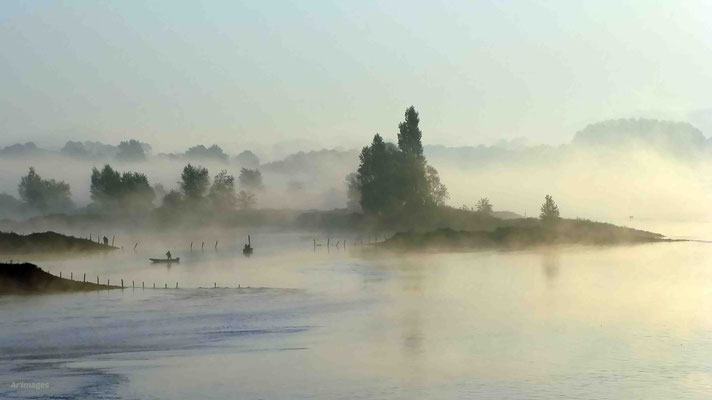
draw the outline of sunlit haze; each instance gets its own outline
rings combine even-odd
[[[43,2],[3,1],[0,7],[0,133],[4,144],[29,140],[59,147],[67,140],[99,140],[107,142],[135,138],[152,144],[159,151],[176,151],[201,142],[216,143],[231,151],[289,144],[305,149],[361,146],[375,133],[395,134],[394,120],[412,103],[423,115],[424,144],[461,145],[494,144],[497,140],[524,137],[534,143],[563,144],[588,123],[614,118],[645,117],[691,121],[708,135],[712,129],[712,93],[701,88],[712,87],[712,26],[708,22],[712,5],[704,1],[667,1],[575,2],[558,0],[541,2],[449,2],[446,7],[436,2],[249,2],[235,1],[173,2]]]

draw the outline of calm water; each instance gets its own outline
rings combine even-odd
[[[548,250],[403,255],[362,253],[350,245],[346,251],[311,247],[311,235],[264,234],[252,236],[258,252],[248,260],[240,254],[241,239],[222,234],[217,252],[212,238],[206,240],[205,251],[188,252],[188,239],[179,236],[141,237],[138,250],[65,260],[34,260],[53,273],[95,279],[131,285],[131,280],[168,289],[129,289],[91,293],[0,297],[0,398],[194,399],[475,398],[561,398],[620,399],[710,398],[712,386],[712,244],[690,242],[597,248],[573,247]],[[146,258],[164,253],[169,248],[182,262],[171,266],[148,264]],[[48,383],[49,389],[12,389],[12,382]],[[135,238],[127,238],[125,247],[132,247]]]

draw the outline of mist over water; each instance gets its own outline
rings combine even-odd
[[[169,246],[182,263],[169,266],[148,263],[149,250],[126,251],[69,260],[38,260],[52,272],[90,278],[145,282],[147,290],[135,289],[41,296],[4,296],[0,302],[3,383],[32,377],[50,383],[50,391],[41,395],[77,397],[184,399],[238,397],[245,398],[332,398],[336,397],[425,398],[468,397],[480,398],[595,397],[698,398],[712,388],[706,361],[712,354],[709,337],[712,321],[706,317],[712,309],[705,282],[711,278],[712,246],[693,242],[606,247],[563,247],[531,251],[418,254],[365,253],[358,247],[342,250],[313,249],[310,234],[262,234],[252,236],[258,251],[251,259],[241,256],[239,237],[203,252],[186,248],[190,236],[154,237],[146,246]],[[3,397],[32,395],[2,386]]]
[[[633,218],[663,222],[680,221],[710,221],[712,217],[712,180],[712,166],[706,154],[682,157],[666,148],[656,147],[649,142],[634,146],[597,146],[569,145],[557,147],[521,147],[514,150],[503,151],[495,146],[482,149],[425,147],[428,159],[437,169],[450,194],[449,204],[456,207],[462,205],[473,206],[480,197],[489,197],[497,210],[511,211],[521,215],[537,216],[540,199],[546,194],[552,194],[561,206],[562,216],[569,218],[587,218],[613,222]],[[325,151],[302,153],[264,163],[258,167],[264,176],[264,188],[256,194],[256,207],[295,210],[344,208],[347,202],[346,176],[357,169],[358,163],[357,151]],[[187,163],[198,164],[208,168],[211,177],[224,169],[234,176],[239,176],[240,165],[230,162],[150,157],[144,162],[118,162],[114,160],[82,160],[54,155],[38,157],[0,157],[3,173],[0,179],[0,191],[17,197],[17,184],[31,165],[43,176],[65,181],[71,185],[72,198],[79,207],[90,203],[89,180],[92,168],[109,164],[119,171],[134,171],[146,174],[151,185],[161,184],[166,190],[177,189],[182,169]]]
[[[319,2],[31,2],[0,1],[0,281],[0,399],[320,399],[709,399],[712,395],[712,110],[710,106],[712,1],[658,2]]]

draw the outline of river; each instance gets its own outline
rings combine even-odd
[[[52,273],[80,279],[123,282],[127,289],[86,293],[0,297],[0,398],[185,399],[414,399],[476,398],[540,399],[561,398],[619,399],[709,398],[712,386],[712,244],[687,242],[601,247],[564,247],[507,252],[495,251],[413,254],[377,253],[348,241],[347,248],[314,248],[309,234],[259,233],[252,236],[256,252],[250,259],[241,255],[242,236],[221,233],[188,250],[189,235],[144,235],[133,252],[134,238],[127,238],[122,251],[76,258],[28,258]],[[168,249],[182,260],[178,265],[149,264],[147,258],[162,255]],[[17,386],[37,382],[37,388]]]

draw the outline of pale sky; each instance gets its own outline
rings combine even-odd
[[[709,137],[712,131],[712,1],[448,1],[296,1],[195,1],[33,2],[5,0],[0,3],[0,145],[31,140],[46,146],[59,146],[67,140],[98,140],[114,144],[131,137],[151,143],[158,151],[180,151],[193,144],[219,144],[229,151],[303,141],[314,147],[356,147],[367,143],[376,131],[393,141],[404,110],[412,103],[420,113],[425,144],[465,145],[490,144],[498,140],[525,137],[534,143],[563,143],[588,123],[611,118],[644,116],[665,119],[693,119]]]

